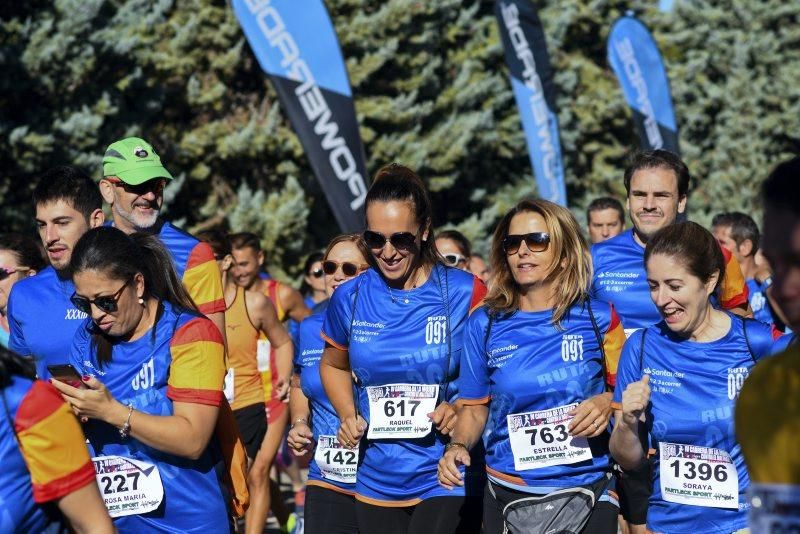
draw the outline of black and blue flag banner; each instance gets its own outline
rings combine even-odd
[[[338,40],[328,13],[322,0],[233,0],[234,11],[260,66],[268,75],[302,144],[340,228],[345,232],[362,231],[364,220],[363,212],[367,188],[365,158],[348,77]]]
[[[669,83],[659,49],[645,25],[630,13],[618,19],[613,25],[607,43],[608,60],[620,83],[626,100],[633,113],[636,130],[640,138],[640,146],[645,150],[664,149],[679,154],[678,134]]]
[[[561,148],[555,103],[556,96],[552,76],[552,70],[541,23],[534,5],[530,0],[496,0],[495,13],[498,20],[507,65],[509,69],[512,88],[520,114],[540,197],[563,206],[567,204]]]

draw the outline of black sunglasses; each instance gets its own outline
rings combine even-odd
[[[311,276],[314,278],[320,278],[323,276],[324,272],[322,268],[318,268],[311,271],[310,270],[309,276]]]
[[[158,178],[149,180],[140,184],[135,185],[129,184],[118,179],[110,178],[104,178],[115,186],[122,187],[126,192],[142,196],[152,191],[157,196],[162,195],[166,185],[166,179],[162,178]]]
[[[360,265],[349,262],[337,262],[330,260],[323,261],[323,270],[326,275],[334,275],[340,267],[345,276],[351,277],[368,268],[368,265],[362,264]]]
[[[387,242],[391,243],[394,248],[401,251],[409,251],[416,247],[416,235],[410,232],[396,232],[387,237],[378,232],[366,230],[363,234],[364,241],[369,248],[373,250],[382,250]]]
[[[505,237],[502,242],[503,251],[509,256],[518,252],[523,241],[531,252],[541,252],[547,249],[550,241],[550,234],[545,232],[536,232],[524,234],[510,234]]]
[[[123,285],[115,294],[108,296],[100,296],[93,299],[89,299],[85,297],[81,297],[74,293],[69,299],[78,310],[87,314],[91,315],[91,305],[94,304],[100,310],[106,313],[115,313],[118,309],[118,301],[121,296],[123,291],[129,284],[132,280],[128,280]]]

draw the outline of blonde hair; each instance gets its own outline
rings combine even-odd
[[[577,303],[582,303],[588,299],[592,275],[591,256],[577,221],[569,210],[546,200],[522,200],[504,216],[496,227],[493,237],[490,258],[493,273],[485,303],[492,313],[504,313],[516,311],[519,307],[520,289],[508,265],[508,257],[503,248],[503,241],[508,234],[511,221],[517,214],[529,212],[537,213],[543,217],[550,236],[549,246],[552,250],[554,259],[546,277],[554,291],[553,323],[558,327],[571,306]]]

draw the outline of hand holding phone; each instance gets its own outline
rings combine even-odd
[[[55,365],[47,365],[48,370],[54,379],[79,389],[86,389],[86,387],[82,380],[81,376],[71,364],[59,364]]]

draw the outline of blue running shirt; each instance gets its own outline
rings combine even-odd
[[[51,377],[46,365],[67,364],[76,331],[88,316],[74,307],[69,299],[75,291],[71,279],[61,280],[50,265],[34,276],[22,279],[13,286],[8,305],[10,333],[9,348],[22,356],[31,356],[35,359],[37,374],[41,380]]]
[[[738,474],[738,502],[733,502],[731,509],[666,502],[661,490],[660,460],[657,454],[653,472],[653,492],[649,500],[647,528],[655,532],[695,534],[700,533],[730,533],[746,527],[748,503],[745,495],[749,478],[740,446],[736,439],[734,425],[734,406],[742,385],[755,364],[754,360],[770,354],[773,341],[771,327],[748,319],[747,333],[753,352],[749,349],[743,330],[744,320],[731,314],[731,328],[725,336],[713,342],[700,343],[676,337],[663,322],[633,334],[624,346],[618,371],[614,402],[621,402],[623,392],[630,383],[640,380],[645,373],[650,375],[651,400],[646,413],[646,427],[652,447],[658,452],[660,442],[720,449],[729,455]],[[698,476],[684,469],[682,480],[687,491],[706,491],[706,483]],[[644,357],[640,354],[644,334]]]
[[[485,435],[487,473],[493,482],[520,491],[532,493],[548,493],[557,489],[589,484],[598,481],[609,469],[608,433],[589,440],[592,457],[576,463],[542,466],[517,470],[509,436],[508,415],[549,410],[581,402],[606,391],[606,383],[613,388],[619,355],[625,340],[622,325],[613,308],[607,303],[592,301],[591,306],[605,353],[605,361],[587,307],[575,304],[562,321],[560,330],[552,324],[552,310],[536,312],[518,311],[493,317],[488,340],[486,336],[489,319],[485,305],[475,311],[467,323],[467,334],[458,385],[461,402],[467,404],[490,404]],[[534,436],[533,440],[540,453],[550,447]]]
[[[173,414],[173,401],[219,406],[223,399],[222,388],[225,373],[223,344],[219,330],[210,320],[193,312],[186,311],[178,312],[168,303],[164,302],[162,314],[153,328],[137,340],[113,344],[111,362],[101,366],[97,360],[91,337],[91,319],[77,331],[70,361],[82,375],[93,375],[108,388],[116,400],[124,404],[132,404],[135,410],[154,415],[165,416]],[[120,532],[225,532],[229,530],[227,498],[217,474],[225,468],[213,435],[208,447],[198,460],[191,460],[154,449],[132,437],[122,440],[117,427],[91,419],[85,428],[93,456],[117,456],[147,462],[158,467],[164,491],[163,501],[156,510],[143,514],[118,517],[113,521]],[[131,424],[136,425],[135,412]]]
[[[612,303],[624,324],[627,336],[635,330],[661,322],[661,317],[650,296],[644,261],[644,247],[635,240],[633,230],[630,229],[606,241],[594,244],[591,249],[594,273],[593,280],[593,296],[599,300]],[[725,274],[720,289],[719,300],[723,308],[730,309],[744,304],[747,299],[747,288],[738,263],[728,251],[721,247],[725,261]]]
[[[441,386],[447,369],[447,388],[439,398],[453,403],[458,397],[455,380],[459,372],[465,324],[471,310],[481,302],[487,290],[482,282],[469,273],[437,264],[426,283],[419,287],[408,290],[396,290],[388,287],[378,272],[372,269],[338,287],[331,299],[322,328],[322,335],[327,342],[340,349],[349,351],[350,364],[359,386],[357,409],[365,420],[370,421],[369,400],[364,388],[394,384],[424,384]],[[410,506],[430,497],[464,495],[464,487],[450,491],[437,484],[437,465],[448,439],[434,429],[424,437],[412,439],[362,439],[362,458],[356,484],[356,499],[380,506]],[[448,367],[448,332],[446,316],[449,307],[450,358]]]
[[[325,343],[321,335],[321,331],[327,308],[327,300],[317,306],[314,313],[299,324],[298,341],[294,364],[295,372],[300,378],[300,386],[310,405],[311,415],[309,423],[313,433],[314,442],[319,445],[319,435],[336,436],[340,425],[340,421],[324,390],[320,377],[319,368]],[[324,487],[352,495],[355,491],[355,484],[335,480],[324,476],[315,458],[310,461],[308,477],[309,484]],[[341,454],[340,460],[356,467],[358,451],[347,451],[347,454]]]
[[[766,291],[769,286],[760,283],[754,279],[747,279],[746,281],[749,292],[749,302],[754,314],[754,318],[766,324],[776,324],[776,319],[773,314],[766,296]]]

